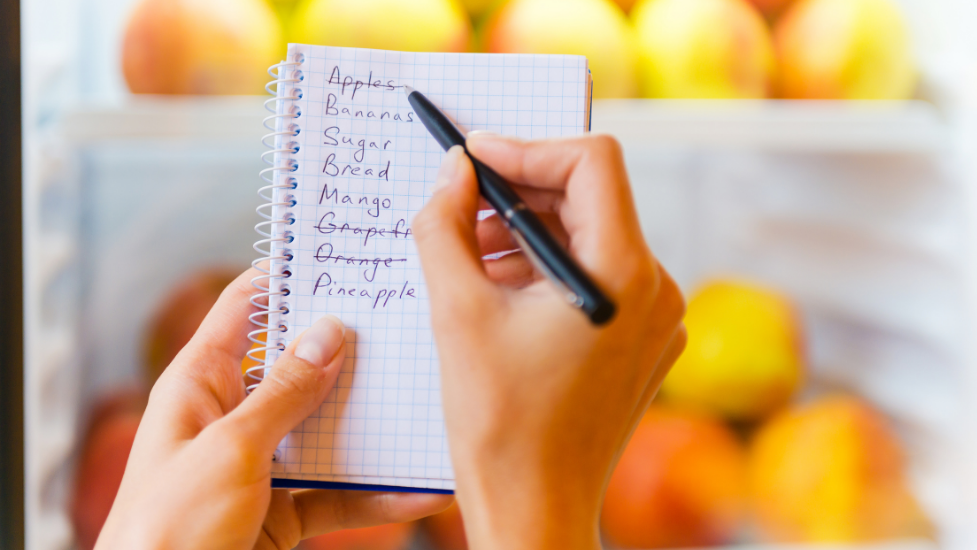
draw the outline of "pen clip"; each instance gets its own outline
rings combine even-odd
[[[567,302],[578,309],[583,307],[584,303],[583,298],[571,290],[542,262],[538,256],[528,244],[520,232],[516,228],[509,226],[512,233],[518,244],[529,259],[533,266],[540,270],[558,289],[562,293]]]

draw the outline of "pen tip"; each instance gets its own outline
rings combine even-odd
[[[408,96],[415,91],[415,89],[408,85],[404,85],[405,93]]]

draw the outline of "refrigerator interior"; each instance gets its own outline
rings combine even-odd
[[[815,391],[853,390],[869,398],[892,417],[911,454],[913,487],[940,530],[940,547],[971,548],[977,544],[975,443],[977,371],[970,343],[974,340],[977,177],[977,69],[960,27],[977,8],[969,2],[903,0],[914,21],[924,73],[923,101],[895,105],[855,106],[787,103],[597,102],[593,130],[616,134],[623,144],[643,228],[655,254],[688,292],[711,277],[728,276],[762,282],[790,293],[801,306],[808,333],[808,349]],[[202,268],[217,265],[246,267],[253,258],[262,133],[262,98],[135,98],[126,92],[118,68],[118,41],[132,0],[44,1],[25,4],[25,173],[27,478],[28,548],[70,549],[73,537],[66,511],[79,437],[94,398],[106,389],[135,383],[142,377],[145,324],[174,284]]]
[[[965,423],[974,389],[970,370],[968,294],[968,192],[954,165],[948,127],[937,110],[924,102],[843,113],[829,105],[763,104],[744,117],[742,105],[712,106],[707,114],[694,105],[604,101],[595,106],[595,130],[617,134],[623,143],[642,224],[654,252],[687,291],[709,278],[723,276],[758,281],[790,293],[802,307],[815,391],[853,390],[871,399],[894,419],[910,451],[915,489],[947,538],[965,533],[968,519],[959,480],[968,475]],[[57,303],[76,300],[79,347],[70,368],[78,370],[59,390],[76,392],[62,400],[63,433],[76,433],[93,398],[105,389],[133,384],[141,378],[146,322],[178,281],[203,268],[216,265],[246,266],[253,257],[256,175],[260,168],[261,105],[258,97],[231,100],[147,98],[132,100],[122,109],[79,109],[66,116],[64,138],[71,144],[65,185],[72,194],[53,193],[45,206],[77,211],[46,218],[67,219],[63,247],[75,249],[79,259],[62,284],[52,284],[47,296],[64,293]],[[56,486],[71,479],[71,444],[49,465]],[[52,496],[47,518],[62,527],[54,548],[71,540],[60,499]],[[718,142],[716,126],[729,133]]]

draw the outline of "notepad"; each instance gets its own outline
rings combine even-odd
[[[265,220],[257,228],[263,238],[255,244],[269,273],[254,282],[262,291],[253,301],[265,308],[251,318],[260,327],[250,335],[255,342],[266,341],[264,364],[249,371],[255,381],[271,368],[283,348],[325,313],[336,315],[347,325],[347,356],[336,386],[319,409],[282,441],[273,458],[273,484],[280,487],[338,487],[443,492],[454,490],[454,478],[443,419],[438,357],[430,325],[428,295],[410,224],[429,196],[444,153],[413,112],[402,89],[407,84],[424,93],[465,131],[488,130],[531,140],[580,134],[588,130],[592,87],[585,57],[550,55],[416,53],[290,44],[286,61],[271,68],[269,111],[265,179],[270,183],[259,193],[268,202],[258,208]]]

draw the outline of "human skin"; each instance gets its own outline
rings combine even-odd
[[[188,345],[177,356],[155,384],[136,436],[119,490],[95,549],[175,548],[186,549],[291,549],[302,539],[339,529],[408,521],[429,515],[451,505],[451,496],[437,495],[271,489],[271,457],[280,440],[319,406],[335,382],[346,353],[343,324],[333,316],[323,317],[291,344],[262,383],[246,400],[240,362],[251,345],[246,335],[252,327],[247,316],[255,310],[249,300],[254,291],[249,280],[260,273],[250,269],[225,290]]]
[[[645,245],[638,223],[619,146],[612,138],[598,136],[527,143],[488,135],[472,135],[469,150],[516,184],[516,189],[620,308],[608,325],[595,328],[535,271],[518,250],[493,261],[482,257],[518,248],[498,217],[477,221],[480,202],[472,166],[459,147],[449,151],[436,181],[437,190],[412,225],[430,294],[432,323],[441,362],[443,404],[459,499],[471,548],[599,548],[598,520],[602,497],[617,459],[672,363],[684,347],[683,301],[678,289]],[[252,269],[229,286],[192,339],[156,383],[137,434],[120,490],[95,548],[289,549],[302,539],[339,529],[408,521],[441,511],[451,503],[451,497],[438,495],[270,489],[271,456],[280,439],[317,408],[334,385],[346,353],[342,322],[326,315],[289,345],[260,386],[247,398],[239,368],[248,342]]]
[[[514,184],[521,197],[536,210],[595,281],[620,308],[611,323],[598,328],[571,307],[551,283],[540,279],[522,252],[484,263],[481,256],[517,248],[498,216],[476,222],[480,201],[472,165],[459,147],[449,151],[439,174],[434,195],[412,223],[430,295],[432,323],[441,362],[442,399],[460,506],[471,549],[600,548],[598,523],[602,499],[614,465],[668,370],[685,346],[684,303],[678,288],[647,248],[640,230],[620,147],[611,137],[597,136],[530,142],[477,133],[467,140],[468,151]]]

